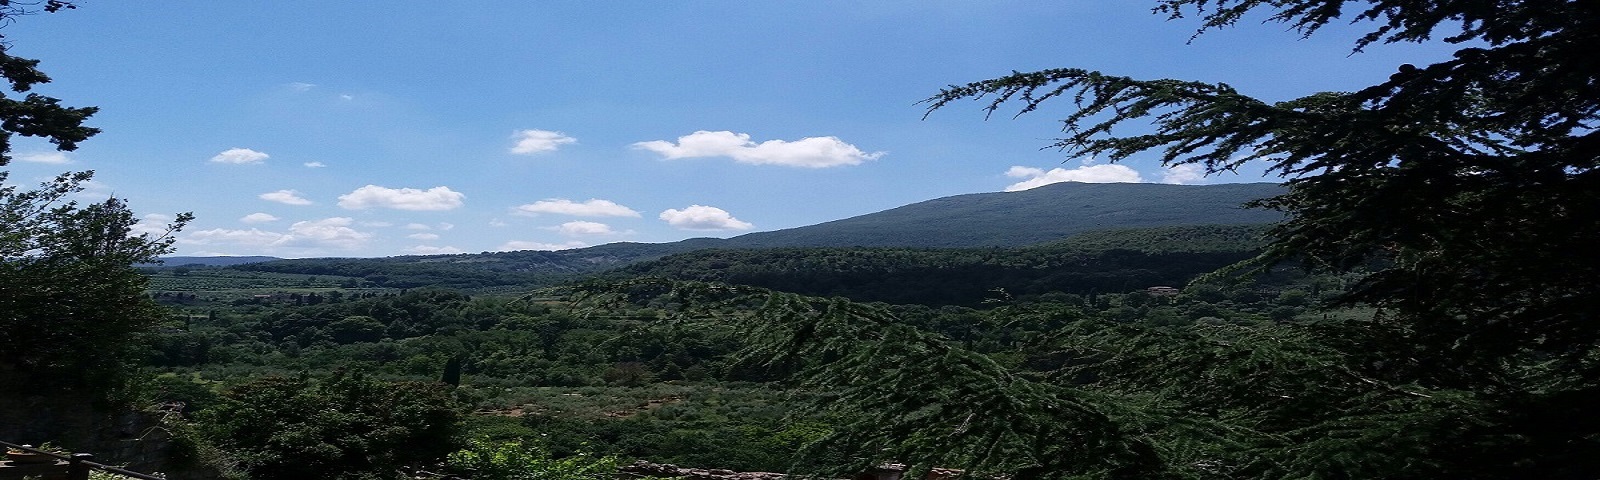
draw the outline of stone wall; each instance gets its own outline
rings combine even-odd
[[[69,392],[28,392],[25,386],[0,381],[0,388],[12,388],[12,391],[0,393],[0,439],[16,444],[47,445],[75,453],[89,453],[94,455],[93,461],[143,473],[161,472],[173,480],[217,478],[216,473],[196,464],[187,443],[173,437],[167,422],[175,411],[156,409],[146,410],[97,406],[91,396]]]

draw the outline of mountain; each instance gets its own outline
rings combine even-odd
[[[722,248],[816,247],[967,247],[1022,246],[1060,240],[1074,234],[1096,230],[1187,225],[1234,225],[1274,223],[1283,217],[1276,211],[1241,208],[1244,202],[1285,193],[1280,184],[1258,183],[1203,185],[1178,185],[1135,183],[1090,183],[1062,182],[1022,191],[959,195],[930,200],[870,214],[803,227],[742,235],[722,241]]]
[[[732,249],[829,247],[971,248],[976,247],[1016,247],[1060,241],[1075,234],[1100,230],[1191,225],[1252,225],[1276,222],[1283,217],[1277,212],[1241,208],[1245,202],[1283,193],[1284,186],[1265,183],[1204,185],[1058,183],[1018,192],[967,194],[931,200],[870,214],[810,226],[748,234],[726,239],[702,238],[657,244],[623,242],[563,251],[526,251],[377,258],[299,259],[246,264],[235,267],[248,270],[364,278],[379,286],[408,287],[435,285],[469,288],[484,286],[541,283],[703,249]]]

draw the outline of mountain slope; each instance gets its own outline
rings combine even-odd
[[[1015,296],[1058,292],[1082,294],[1131,291],[1159,285],[1180,286],[1201,275],[1255,256],[1264,245],[1265,225],[1207,225],[1155,227],[1095,231],[1072,236],[1063,241],[1025,247],[939,248],[877,247],[798,247],[755,249],[704,249],[625,266],[613,273],[622,277],[641,275],[742,284],[816,296],[844,296],[857,301],[975,306],[994,296],[996,288]]]
[[[883,247],[951,247],[1023,246],[1058,240],[1085,231],[1182,225],[1227,225],[1275,223],[1283,217],[1278,212],[1240,207],[1244,202],[1284,193],[1284,186],[1269,183],[1186,185],[1120,183],[1100,184],[1064,182],[1023,191],[959,195],[921,202],[866,215],[797,228],[748,234],[727,239],[720,248],[759,248],[815,246],[838,247],[864,246]]]
[[[379,286],[404,287],[440,285],[470,288],[486,286],[545,283],[681,253],[710,248],[729,249],[822,247],[978,248],[983,247],[1017,247],[1058,241],[1075,234],[1098,230],[1189,225],[1245,225],[1271,223],[1282,218],[1277,212],[1242,209],[1244,202],[1281,193],[1284,187],[1266,183],[1195,186],[1152,184],[1101,184],[1059,183],[1019,192],[987,193],[952,196],[817,225],[743,235],[727,239],[701,238],[658,244],[624,242],[564,251],[527,251],[379,258],[301,259],[256,263],[234,267],[247,270],[365,278]]]

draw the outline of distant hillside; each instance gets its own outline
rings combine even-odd
[[[659,258],[670,254],[707,247],[710,242],[685,241],[667,244],[616,243],[581,249],[554,251],[521,251],[447,255],[405,256],[378,258],[322,258],[294,259],[239,265],[232,268],[251,271],[362,278],[372,286],[406,288],[428,286],[439,286],[457,288],[475,288],[504,285],[530,285],[555,283],[577,275],[597,272],[645,260]]]
[[[820,224],[768,232],[752,233],[728,239],[719,246],[726,248],[758,248],[815,246],[838,247],[950,247],[1024,246],[1059,240],[1078,233],[1096,230],[1183,225],[1229,225],[1273,223],[1282,219],[1280,212],[1241,208],[1248,201],[1281,194],[1286,190],[1280,184],[1260,183],[1204,185],[1177,185],[1134,183],[1089,183],[1063,182],[1023,191],[959,195],[921,202],[879,212]]]
[[[160,258],[162,264],[142,264],[141,267],[157,266],[166,267],[197,265],[218,267],[282,260],[278,257],[262,256],[171,256]]]
[[[246,264],[234,268],[259,271],[363,278],[377,286],[408,287],[434,285],[470,288],[503,285],[543,284],[694,250],[820,247],[970,248],[981,247],[1015,247],[1060,241],[1075,234],[1098,230],[1189,225],[1258,225],[1281,220],[1277,212],[1241,209],[1244,202],[1283,193],[1283,186],[1265,183],[1194,186],[1154,184],[1105,184],[1059,183],[1019,192],[960,195],[922,202],[875,213],[810,226],[748,234],[726,239],[702,238],[662,244],[617,243],[564,251],[525,251],[451,255],[409,256],[370,259],[348,258],[299,259]]]
[[[1158,285],[1181,286],[1200,275],[1255,256],[1264,245],[1262,225],[1208,225],[1140,228],[1085,232],[1063,241],[1028,247],[1006,248],[800,247],[761,249],[709,249],[683,253],[624,267],[613,273],[619,276],[656,276],[676,279],[736,283],[816,296],[843,296],[856,300],[894,303],[978,305],[1001,289],[1011,295],[1054,293],[1121,293]]]

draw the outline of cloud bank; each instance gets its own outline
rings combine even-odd
[[[232,245],[257,249],[272,249],[284,247],[323,249],[355,250],[364,247],[373,236],[369,233],[358,231],[350,227],[355,222],[349,217],[333,217],[320,220],[295,222],[284,232],[265,231],[255,228],[246,230],[222,229],[203,230],[187,234],[180,239],[181,243],[199,245]]]
[[[299,192],[292,190],[279,190],[258,195],[259,199],[290,205],[311,205],[313,202],[300,196]]]
[[[516,131],[512,137],[517,142],[509,149],[510,153],[522,155],[534,155],[557,150],[563,145],[576,143],[577,139],[555,131],[530,129]]]
[[[59,165],[72,163],[72,161],[65,152],[54,151],[42,152],[26,153],[18,155],[14,158],[21,161],[27,162]]]
[[[584,221],[573,221],[564,223],[557,227],[556,230],[563,235],[570,236],[581,236],[612,235],[616,233],[609,225],[603,223]]]
[[[749,230],[755,227],[751,224],[737,219],[727,212],[717,207],[697,205],[692,205],[682,210],[669,209],[662,212],[658,217],[670,225],[683,230],[714,231]]]
[[[1019,166],[1013,166],[1005,174],[1010,177],[1026,179],[1020,182],[1007,186],[1004,190],[1008,192],[1026,190],[1049,184],[1064,182],[1105,183],[1137,183],[1143,180],[1138,172],[1126,166],[1111,164],[1081,166],[1073,169],[1055,168],[1048,171],[1038,168]]]
[[[1206,173],[1203,166],[1195,164],[1182,164],[1170,167],[1165,170],[1162,175],[1161,182],[1171,184],[1195,184],[1200,183],[1206,178]]]
[[[585,247],[589,244],[576,240],[558,244],[528,241],[513,240],[505,243],[495,250],[500,251],[533,250],[551,251],[572,249]]]
[[[426,190],[410,188],[389,188],[369,184],[339,197],[338,205],[346,209],[361,210],[372,208],[384,208],[414,211],[439,211],[455,209],[464,205],[464,194],[456,192],[445,186],[434,187]]]
[[[689,135],[679,137],[676,143],[660,140],[633,143],[634,148],[654,152],[666,159],[713,157],[728,157],[740,163],[760,165],[775,165],[810,168],[821,168],[859,164],[882,157],[883,152],[868,153],[835,137],[809,137],[794,141],[770,140],[759,143],[750,140],[750,135],[728,131],[697,131]]]
[[[212,157],[210,161],[215,163],[238,164],[258,164],[271,157],[265,153],[244,148],[233,148],[224,151]]]
[[[239,219],[240,222],[249,224],[274,222],[280,219],[277,217],[266,213],[259,212],[245,215]]]
[[[611,201],[599,199],[592,199],[579,203],[567,199],[553,198],[519,206],[513,209],[514,214],[526,216],[531,216],[541,214],[555,214],[585,217],[640,217],[641,213]]]

